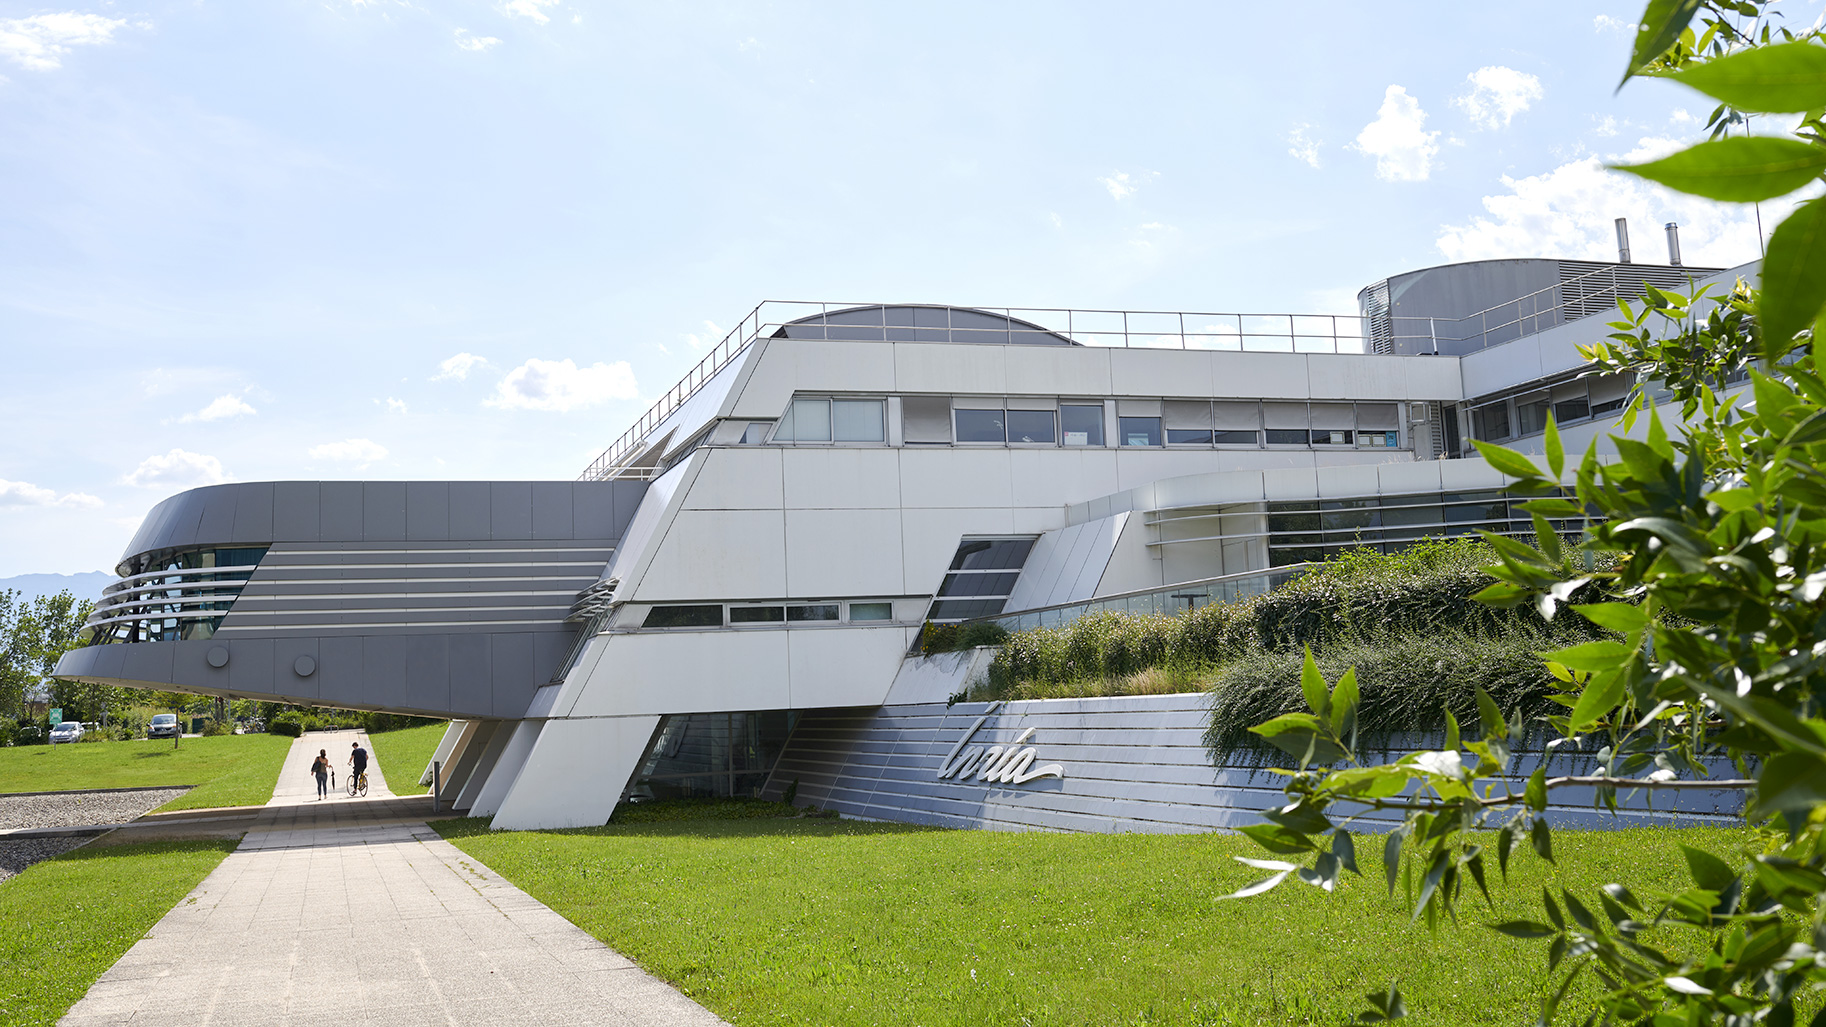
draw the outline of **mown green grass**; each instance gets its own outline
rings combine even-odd
[[[265,804],[270,798],[292,739],[261,734],[184,738],[175,749],[169,740],[116,741],[48,746],[27,746],[0,749],[0,793],[161,786],[194,786],[191,791],[161,808],[167,810]]]
[[[0,886],[0,1025],[53,1025],[85,992],[116,961],[232,851],[236,841],[143,844],[81,849],[33,866]]]
[[[421,794],[429,789],[416,784],[446,731],[447,724],[439,723],[391,731],[370,734],[373,756],[385,777],[390,791],[400,796]]]
[[[571,832],[488,833],[484,820],[436,824],[455,844],[594,935],[737,1025],[818,1024],[1242,1025],[1343,1023],[1363,1007],[1361,995],[1399,976],[1417,1025],[1510,1025],[1534,1022],[1545,979],[1545,946],[1506,938],[1478,923],[1538,913],[1541,884],[1587,889],[1618,880],[1645,894],[1677,888],[1684,876],[1677,841],[1730,856],[1745,835],[1725,830],[1555,832],[1557,870],[1530,855],[1518,858],[1493,914],[1478,901],[1465,904],[1474,922],[1428,934],[1376,878],[1349,878],[1333,897],[1298,883],[1250,900],[1217,899],[1262,875],[1229,857],[1265,855],[1240,836],[1061,835],[925,830],[896,825],[810,820],[752,820],[630,825]],[[1663,943],[1692,944],[1670,932]]]

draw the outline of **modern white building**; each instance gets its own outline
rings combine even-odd
[[[924,624],[1021,614],[1032,624],[1100,604],[1171,608],[1262,586],[1268,572],[1360,545],[1397,546],[1428,535],[1529,529],[1469,440],[1479,437],[1531,449],[1552,410],[1571,447],[1608,428],[1636,382],[1586,372],[1574,347],[1605,337],[1619,295],[1733,280],[1754,270],[1512,259],[1443,266],[1392,277],[1364,289],[1356,316],[985,309],[901,304],[763,304],[575,482],[279,482],[214,486],[173,496],[149,513],[91,623],[96,643],[65,656],[57,675],[118,684],[457,718],[440,750],[445,798],[504,829],[603,824],[624,795],[779,793],[779,764],[803,723],[943,700],[965,671],[908,657]]]

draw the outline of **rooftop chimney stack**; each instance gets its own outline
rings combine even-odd
[[[1625,264],[1631,263],[1631,256],[1626,218],[1616,218],[1615,223],[1619,255],[1619,262]]]
[[[1682,262],[1678,232],[1678,223],[1670,222],[1665,225],[1670,266],[1681,266]]]

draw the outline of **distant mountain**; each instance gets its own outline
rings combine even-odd
[[[73,574],[42,573],[17,575],[12,577],[0,578],[0,590],[18,590],[26,602],[39,595],[54,595],[61,591],[68,590],[79,600],[87,599],[93,601],[99,600],[104,586],[116,580],[116,576],[110,573],[98,571]]]

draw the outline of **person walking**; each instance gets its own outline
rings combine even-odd
[[[320,749],[319,756],[312,762],[311,771],[316,780],[318,796],[321,799],[326,799],[328,794],[328,782],[331,766],[326,750]]]

